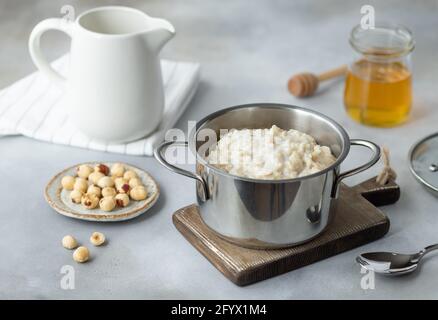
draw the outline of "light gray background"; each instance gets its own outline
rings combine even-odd
[[[376,278],[374,290],[362,290],[360,269],[353,259],[358,253],[371,250],[391,250],[410,251],[438,241],[438,223],[437,200],[420,186],[408,172],[407,151],[416,140],[438,129],[437,97],[438,1],[289,1],[218,1],[186,0],[181,1],[122,1],[153,15],[169,19],[176,27],[177,35],[162,52],[166,58],[201,62],[202,66],[202,82],[193,101],[177,126],[186,130],[188,120],[196,120],[218,109],[236,104],[265,101],[295,104],[318,110],[332,117],[345,127],[351,137],[370,139],[390,147],[393,165],[398,173],[402,194],[399,203],[383,208],[391,220],[391,230],[384,239],[286,274],[243,288],[237,287],[226,279],[177,232],[171,221],[172,212],[195,201],[194,182],[160,167],[154,159],[96,152],[47,144],[20,137],[0,138],[0,298],[226,298],[337,299],[438,298],[438,258],[427,258],[421,272],[401,278]],[[349,61],[353,55],[347,41],[349,30],[360,21],[360,6],[365,3],[375,5],[377,22],[387,20],[404,24],[414,31],[417,44],[414,54],[414,72],[415,102],[410,122],[396,128],[380,129],[361,126],[348,118],[344,111],[342,100],[343,84],[334,82],[327,91],[307,100],[298,100],[287,94],[286,85],[288,77],[298,71],[322,71]],[[161,199],[149,213],[130,222],[105,224],[77,221],[56,214],[44,201],[43,190],[50,177],[65,167],[84,161],[124,161],[144,168],[156,178],[162,189]],[[35,70],[27,53],[27,38],[33,26],[42,19],[59,15],[62,4],[72,4],[78,13],[98,5],[118,3],[114,1],[34,1],[0,0],[0,88]],[[60,240],[66,234],[72,234],[86,244],[90,233],[96,230],[104,232],[110,240],[106,247],[92,249],[92,262],[81,265],[73,263],[70,252],[61,247]],[[50,57],[55,58],[68,49],[67,37],[55,33],[44,38],[44,46]],[[67,264],[73,265],[76,271],[76,290],[67,291],[60,289],[60,267]],[[351,167],[368,155],[354,148],[344,167]],[[375,168],[369,172],[348,180],[350,184],[365,180],[379,170]]]

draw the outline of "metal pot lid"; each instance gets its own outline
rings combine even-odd
[[[426,137],[414,144],[409,153],[410,169],[416,179],[436,195],[438,195],[438,132]]]

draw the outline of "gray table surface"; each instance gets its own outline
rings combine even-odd
[[[160,298],[337,299],[438,298],[438,259],[432,257],[426,260],[420,272],[401,278],[376,277],[374,289],[362,290],[360,268],[353,260],[359,252],[379,250],[413,251],[438,241],[438,223],[437,200],[420,186],[409,173],[407,155],[410,146],[421,137],[438,130],[437,91],[438,67],[435,54],[438,50],[437,26],[438,1],[366,1],[376,7],[376,21],[393,21],[409,26],[415,34],[417,45],[413,56],[415,101],[410,121],[393,129],[380,129],[361,126],[347,117],[342,104],[343,83],[335,83],[314,98],[298,100],[290,96],[285,88],[288,77],[295,72],[306,70],[321,71],[350,61],[353,55],[346,39],[351,27],[359,22],[361,1],[203,1],[199,0],[157,1],[123,1],[127,5],[140,8],[152,15],[164,17],[174,23],[178,34],[161,54],[166,58],[200,62],[202,66],[202,82],[189,108],[176,126],[186,130],[188,120],[196,120],[218,109],[237,104],[266,101],[295,104],[318,110],[334,118],[354,137],[369,139],[390,147],[392,163],[399,175],[402,194],[399,203],[383,208],[391,220],[391,228],[387,236],[378,241],[283,275],[246,287],[237,287],[226,279],[177,232],[170,219],[174,211],[195,201],[193,180],[170,173],[152,158],[138,157],[96,152],[44,143],[17,136],[0,138],[0,298],[135,298]],[[43,190],[50,177],[65,167],[82,161],[124,161],[141,167],[153,174],[161,186],[162,194],[158,203],[147,214],[128,222],[108,224],[93,223],[70,219],[56,214],[44,201]],[[66,1],[22,1],[0,0],[0,88],[5,86],[34,70],[27,51],[27,38],[33,26],[42,19],[60,15],[59,10]],[[66,234],[73,234],[84,244],[95,229],[104,232],[110,240],[104,248],[92,248],[93,260],[81,265],[73,263],[70,253],[61,247],[60,240]],[[68,49],[67,40],[60,34],[49,34],[43,42],[49,57],[55,58]],[[75,266],[75,290],[63,290],[60,285],[62,265]],[[68,1],[78,12],[105,3],[111,4],[117,1]],[[358,164],[366,154],[354,149],[343,168]],[[379,167],[348,180],[350,185],[377,174]]]

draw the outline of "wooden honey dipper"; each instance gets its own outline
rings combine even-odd
[[[289,79],[288,84],[288,89],[293,96],[300,97],[306,97],[310,96],[314,94],[318,88],[320,82],[330,79],[345,75],[347,68],[347,64],[334,69],[325,72],[318,75],[311,73],[300,73],[295,75]]]

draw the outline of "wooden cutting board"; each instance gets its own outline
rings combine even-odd
[[[320,236],[309,242],[293,247],[283,249],[259,250],[244,248],[228,242],[219,237],[208,228],[201,220],[197,206],[193,204],[179,210],[173,214],[173,223],[186,239],[199,251],[222,273],[235,284],[242,286],[263,280],[298,268],[365,244],[380,238],[388,232],[390,224],[389,219],[376,207],[394,203],[400,198],[400,188],[393,180],[383,187],[375,183],[375,177],[351,188],[342,183],[339,192],[338,203],[333,207],[335,211],[333,221]]]

